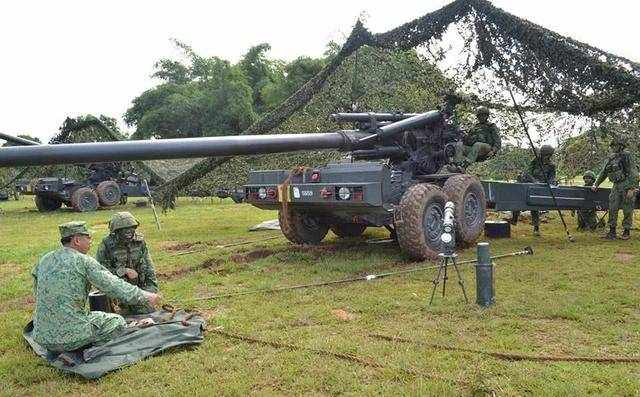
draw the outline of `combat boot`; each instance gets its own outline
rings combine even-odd
[[[621,234],[621,239],[624,240],[629,240],[630,238],[630,229],[625,228],[622,235]]]
[[[533,231],[533,235],[537,237],[541,236],[539,229],[539,227],[535,226],[537,227],[534,227]]]
[[[610,227],[609,232],[605,235],[601,237],[604,239],[610,240],[614,240],[617,238],[616,235],[616,228],[614,227]]]

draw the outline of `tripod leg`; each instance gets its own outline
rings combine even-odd
[[[453,265],[456,271],[458,278],[458,282],[462,290],[465,300],[466,303],[468,303],[468,299],[463,279],[460,271],[458,267],[457,262],[454,258],[453,261]]]
[[[448,258],[445,258],[444,261],[444,271],[443,284],[442,295],[443,299],[445,297],[446,283],[448,278],[448,274],[447,270],[448,266]]]
[[[440,277],[442,272],[442,265],[440,262],[440,266],[438,268],[438,272],[435,278],[432,280],[433,286],[429,303],[429,305],[431,305],[435,294],[435,292],[440,281]]]

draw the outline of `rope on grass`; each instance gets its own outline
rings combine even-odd
[[[371,359],[358,356],[354,354],[338,352],[331,350],[307,347],[284,342],[262,339],[246,335],[237,334],[225,331],[219,328],[215,328],[209,331],[229,339],[238,340],[253,344],[257,344],[280,349],[285,349],[293,351],[305,351],[320,355],[350,362],[377,369],[389,369],[404,373],[409,375],[427,378],[464,386],[473,386],[468,382],[441,376],[412,368],[390,366]]]
[[[223,298],[266,293],[273,293],[291,290],[342,284],[364,281],[369,281],[386,277],[405,274],[425,271],[439,268],[441,264],[432,265],[397,271],[368,275],[351,278],[313,283],[286,286],[274,288],[242,291],[187,299],[182,299],[181,302],[192,302],[218,299]],[[492,256],[491,260],[516,256],[529,255],[534,254],[530,247],[526,247],[523,251]],[[458,262],[457,265],[466,265],[476,263],[478,259],[469,260]],[[396,261],[390,265],[398,264]],[[494,265],[498,265],[496,262]]]
[[[640,363],[640,357],[605,356],[599,357],[575,356],[551,355],[537,355],[512,352],[508,352],[490,351],[430,343],[394,336],[373,333],[368,335],[370,337],[394,342],[407,343],[412,343],[440,350],[464,352],[490,356],[501,360],[514,361],[561,362],[585,362],[606,364],[623,363]]]

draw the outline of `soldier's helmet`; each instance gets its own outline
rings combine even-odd
[[[620,136],[614,136],[611,141],[610,143],[610,147],[615,147],[619,146],[624,148],[626,145],[627,144],[624,138]]]
[[[139,221],[129,212],[116,212],[112,217],[109,223],[110,232],[114,232],[117,230],[132,227],[136,227],[139,225]]]
[[[554,154],[555,150],[551,145],[543,145],[540,149],[539,154],[540,152],[540,156],[544,157],[546,156],[550,156]]]
[[[476,114],[477,116],[484,115],[489,116],[490,112],[488,108],[485,106],[479,106],[476,110]]]
[[[595,181],[596,177],[595,173],[593,171],[589,170],[587,170],[583,175],[583,179],[586,183],[588,180],[592,182]]]

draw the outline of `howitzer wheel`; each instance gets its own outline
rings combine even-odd
[[[287,208],[281,208],[279,211],[279,223],[282,232],[287,239],[293,243],[298,244],[317,244],[321,242],[328,232],[329,226],[323,223],[316,217]]]
[[[46,197],[44,196],[36,195],[34,199],[37,209],[41,212],[47,212],[54,211],[62,207],[62,202],[53,198]]]
[[[98,207],[98,197],[95,191],[87,187],[83,187],[76,190],[72,195],[71,201],[73,207],[75,211],[80,212],[87,212],[96,211]]]
[[[344,223],[338,224],[331,225],[330,229],[334,234],[340,238],[358,237],[362,235],[367,227],[368,226],[360,224],[354,223]]]
[[[120,188],[118,184],[114,181],[108,180],[110,181],[104,181],[98,184],[96,188],[96,192],[98,197],[99,204],[104,207],[110,207],[119,204],[122,196]]]
[[[483,232],[486,215],[485,211],[486,207],[486,200],[483,187],[479,180],[475,176],[462,174],[453,176],[447,179],[444,185],[443,189],[449,200],[455,204],[455,219],[456,241],[459,245],[466,246],[474,243]]]
[[[437,259],[441,246],[441,237],[443,226],[444,206],[448,198],[439,187],[431,184],[416,184],[408,189],[404,194],[394,216],[394,223],[399,245],[406,254],[415,259]]]

